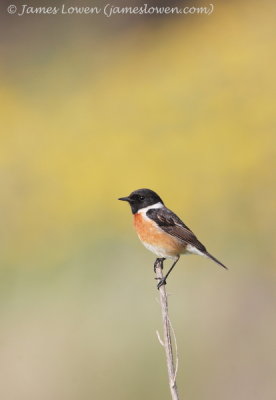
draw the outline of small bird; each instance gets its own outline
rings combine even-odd
[[[194,234],[183,222],[180,218],[165,206],[162,200],[157,193],[149,189],[144,188],[132,192],[129,196],[120,198],[117,200],[127,201],[130,205],[134,218],[134,226],[139,238],[145,247],[154,253],[158,257],[154,265],[154,271],[159,260],[163,261],[168,258],[174,260],[173,264],[164,277],[159,282],[157,286],[158,289],[165,284],[169,275],[178,261],[181,254],[194,254],[204,256],[209,258],[227,270],[228,268],[208,252],[203,244],[197,238]]]

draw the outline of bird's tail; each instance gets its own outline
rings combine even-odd
[[[221,266],[226,269],[228,269],[228,268],[213,256],[209,253],[206,251],[204,254],[209,258],[213,260],[215,262]]]

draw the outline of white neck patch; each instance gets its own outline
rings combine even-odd
[[[160,202],[157,203],[143,208],[138,211],[139,214],[142,213],[144,214],[147,213],[148,210],[153,209],[157,209],[162,208],[165,206]]]

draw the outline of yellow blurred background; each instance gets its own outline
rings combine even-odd
[[[246,1],[216,2],[214,13],[209,16],[115,16],[109,19],[102,16],[19,16],[7,14],[6,7],[11,3],[19,6],[24,3],[5,1],[1,6],[1,63],[0,67],[1,145],[1,231],[0,306],[1,318],[0,341],[0,399],[7,400],[169,399],[164,353],[154,332],[161,329],[157,290],[153,272],[154,255],[146,251],[138,241],[133,230],[129,207],[116,200],[143,186],[158,192],[168,207],[173,209],[193,230],[210,251],[231,269],[226,272],[204,258],[183,256],[168,282],[171,318],[177,336],[179,356],[178,386],[183,399],[203,400],[273,400],[276,394],[275,249],[275,88],[276,78],[275,39],[275,1]],[[188,5],[205,5],[197,1]]]

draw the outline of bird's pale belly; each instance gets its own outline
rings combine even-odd
[[[181,241],[174,237],[166,233],[159,228],[155,222],[146,217],[146,218],[141,214],[134,214],[134,224],[135,228],[140,240],[147,249],[151,251],[159,257],[170,258],[174,258],[178,255],[185,252],[186,247]]]

